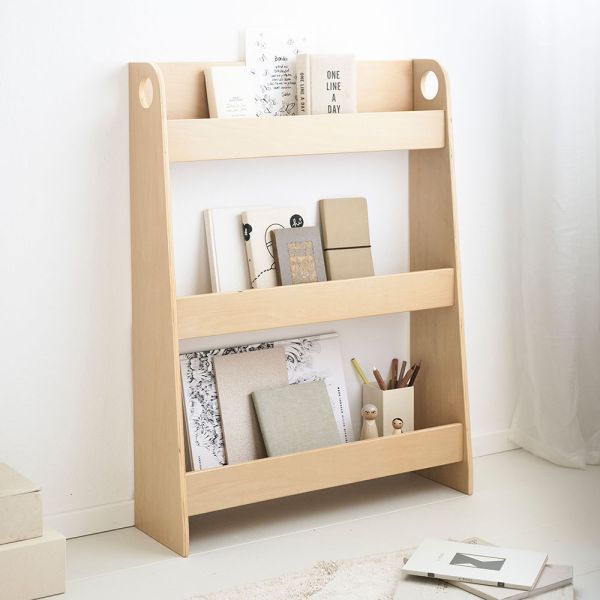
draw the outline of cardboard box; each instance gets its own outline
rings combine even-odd
[[[42,502],[40,488],[5,464],[0,462],[0,545],[4,544],[38,537],[42,535],[43,526],[42,513]]]
[[[6,544],[0,546],[0,599],[5,600],[31,600],[65,592],[66,538],[58,532],[49,528],[44,528],[43,535],[37,538]]]

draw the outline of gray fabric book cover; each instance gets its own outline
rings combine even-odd
[[[220,408],[227,464],[235,464],[265,457],[265,450],[252,401],[251,394],[257,390],[285,385],[288,381],[284,346],[273,348],[214,357],[214,368]]]
[[[307,383],[254,391],[252,395],[265,446],[268,456],[276,456],[309,450],[339,444],[341,441],[325,383],[321,381]]]
[[[326,275],[320,231],[319,227],[303,227],[301,228],[290,228],[274,230],[271,232],[275,253],[279,281],[282,285],[286,285],[322,281],[326,281]]]

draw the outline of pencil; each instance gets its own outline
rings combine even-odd
[[[407,365],[407,361],[403,359],[401,367],[400,372],[397,379],[396,388],[400,387],[400,382],[404,376],[406,367]]]
[[[386,389],[387,391],[387,387],[380,373],[376,367],[373,367],[373,373],[378,384],[381,390],[385,391]]]
[[[413,386],[420,369],[421,365],[421,361],[419,361],[419,362],[416,366],[408,384],[408,386]]]
[[[390,389],[394,389],[396,386],[397,380],[398,364],[398,360],[397,358],[393,358],[391,366],[391,376]]]
[[[356,359],[357,358],[352,358],[351,361],[352,364],[357,373],[363,382],[363,383],[368,384],[369,382],[365,374],[360,365]]]
[[[412,378],[413,371],[417,365],[413,365],[406,373],[402,380],[400,382],[399,386],[400,388],[407,387],[408,381],[409,383],[411,376]]]

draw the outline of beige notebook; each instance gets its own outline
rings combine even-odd
[[[280,346],[275,348],[223,355],[214,357],[214,370],[221,415],[227,464],[235,464],[265,457],[266,453],[253,405],[251,394],[256,391],[286,385],[288,381],[284,347]]]

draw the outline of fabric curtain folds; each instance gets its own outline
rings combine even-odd
[[[518,287],[517,314],[520,372],[519,393],[511,431],[513,441],[535,454],[561,465],[582,468],[587,464],[600,464],[600,69],[600,11],[593,1],[567,3],[541,0],[523,4],[518,45],[520,57],[516,75],[520,105],[516,112],[521,120],[521,134],[517,162],[520,166],[516,215],[520,233],[516,256],[520,279]]]

